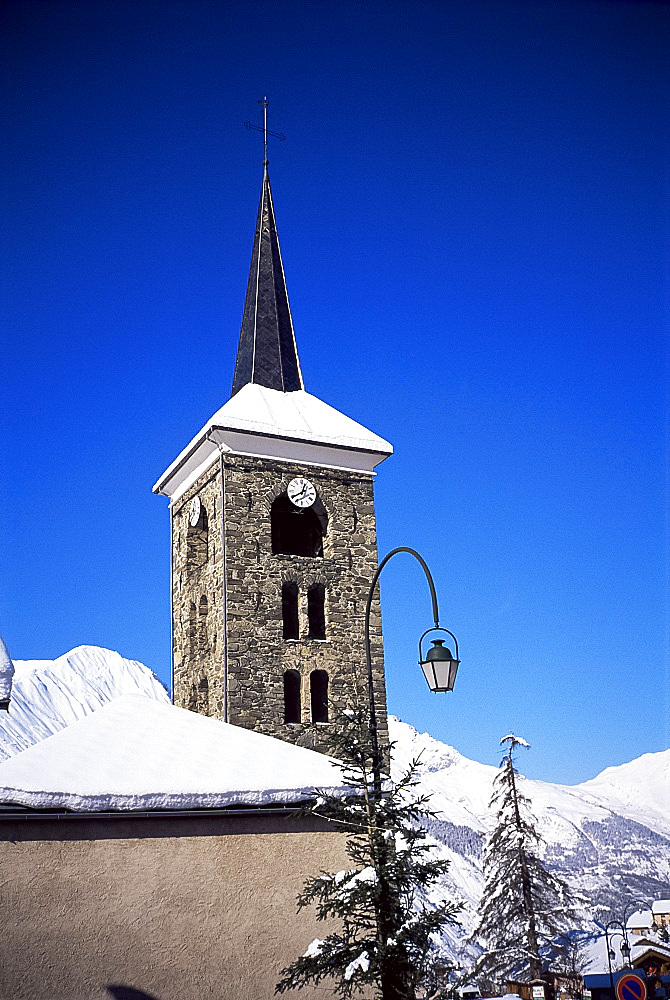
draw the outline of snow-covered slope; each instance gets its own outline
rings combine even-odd
[[[636,822],[648,824],[658,832],[670,837],[670,750],[644,755],[626,764],[608,768],[591,780],[574,786],[524,779],[525,794],[532,800],[534,812],[542,828],[543,837],[550,843],[574,844],[577,828],[586,820],[603,820],[615,812]],[[400,771],[413,758],[420,756],[422,784],[434,794],[433,803],[437,808],[448,808],[452,823],[463,823],[482,832],[489,828],[489,803],[492,782],[498,769],[469,760],[452,748],[427,734],[420,734],[410,726],[389,716],[390,738],[395,743],[394,766]]]
[[[138,661],[125,659],[117,652],[93,646],[80,646],[54,660],[15,660],[10,711],[0,713],[0,760],[6,759],[91,713],[104,704],[124,694],[143,694],[167,703],[170,699],[163,686],[149,669]]]
[[[610,912],[618,917],[631,901],[665,897],[670,887],[670,750],[646,755],[621,766],[608,768],[591,781],[572,786],[522,779],[523,792],[530,800],[539,831],[545,842],[544,862],[568,881],[585,900],[580,909],[584,928],[598,933],[592,918],[601,920]],[[444,886],[452,897],[464,901],[463,930],[472,930],[483,885],[482,847],[493,818],[488,807],[496,768],[469,760],[452,748],[390,716],[390,735],[395,744],[392,766],[397,777],[411,759],[420,757],[420,789],[431,794],[431,806],[440,814],[428,830],[439,845],[438,850],[452,863]],[[462,929],[445,942],[453,957],[458,958],[463,938]]]
[[[638,821],[651,823],[656,830],[670,836],[670,751],[647,753],[628,763],[615,767],[609,767],[594,778],[575,787],[588,799],[606,804],[621,814]]]

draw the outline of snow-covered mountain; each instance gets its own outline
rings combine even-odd
[[[572,786],[522,779],[523,793],[530,799],[538,830],[544,839],[544,864],[562,876],[585,901],[578,907],[584,929],[599,933],[593,921],[621,917],[625,907],[635,902],[670,896],[670,750],[647,754],[629,763],[607,769],[590,781]],[[496,768],[469,760],[452,748],[390,716],[389,733],[394,744],[393,769],[398,775],[413,758],[420,757],[419,773],[421,790],[431,794],[431,806],[441,815],[430,826],[429,833],[440,845],[439,851],[452,862],[445,889],[465,903],[461,928],[469,932],[476,922],[476,908],[483,888],[482,847],[493,818],[488,808]],[[451,935],[451,953],[460,951],[463,931]],[[595,962],[601,947],[590,952]],[[604,969],[604,957],[598,964]]]
[[[0,761],[63,729],[121,695],[139,693],[166,702],[170,701],[167,691],[153,673],[140,662],[123,658],[119,653],[98,647],[83,645],[53,660],[15,660],[10,711],[0,713]]]
[[[529,799],[545,844],[545,864],[563,876],[585,899],[580,909],[584,928],[596,929],[592,918],[620,917],[627,904],[670,896],[670,750],[645,755],[624,765],[608,768],[588,782],[572,786],[523,779],[523,790]],[[455,958],[463,957],[463,940],[473,927],[482,890],[482,847],[492,819],[488,806],[496,768],[467,759],[451,747],[390,716],[394,773],[403,772],[410,760],[420,756],[419,774],[421,790],[432,794],[431,805],[439,815],[428,827],[437,851],[452,862],[441,890],[465,904],[460,928],[447,931],[444,948]],[[166,691],[149,669],[141,664],[99,647],[82,646],[52,661],[15,661],[11,710],[0,714],[0,760],[11,757],[123,695],[140,693],[163,702],[169,701]]]

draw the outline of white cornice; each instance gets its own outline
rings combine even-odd
[[[280,460],[355,472],[372,474],[373,469],[392,453],[393,449],[389,443],[342,413],[303,390],[287,393],[250,383],[246,385],[214,415],[162,475],[154,486],[152,491],[169,496],[173,502],[213,463],[219,452]]]

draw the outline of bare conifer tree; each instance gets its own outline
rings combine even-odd
[[[559,951],[555,943],[575,925],[570,890],[564,881],[547,869],[538,856],[541,839],[535,827],[528,798],[519,790],[519,777],[514,758],[515,748],[529,746],[525,740],[510,733],[501,740],[501,745],[507,744],[494,784],[490,807],[496,810],[495,827],[487,842],[484,857],[485,888],[480,905],[479,922],[472,936],[485,948],[474,972],[491,985],[500,986],[508,979],[538,978],[554,952]]]

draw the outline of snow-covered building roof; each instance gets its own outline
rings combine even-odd
[[[305,391],[289,304],[277,230],[268,170],[265,162],[251,261],[231,395],[231,399],[214,414],[154,485],[153,492],[169,496],[174,503],[214,461],[221,452],[310,464],[357,472],[370,472],[394,451],[388,442],[318,398]]]
[[[662,900],[657,900],[652,903],[652,914],[657,915],[666,914],[670,914],[670,899],[660,899]]]
[[[632,942],[631,961],[635,968],[641,968],[648,959],[653,958],[659,958],[664,962],[670,962],[670,946],[656,939],[644,938],[643,939]]]
[[[642,936],[631,941],[632,955],[636,961],[644,951],[650,948],[660,950],[666,954],[670,959],[670,945],[660,941],[653,937]]]
[[[304,390],[284,392],[254,383],[247,383],[214,414],[154,485],[153,491],[176,499],[218,458],[219,452],[311,463],[336,468],[369,472],[394,451],[391,444],[363,426]]]
[[[652,924],[652,911],[648,909],[646,910],[635,910],[628,918],[626,925],[627,929],[649,929]]]
[[[199,715],[143,695],[124,695],[0,764],[0,804],[85,811],[216,808],[296,803],[313,797],[315,788],[343,789],[342,773],[336,762],[322,754]]]

